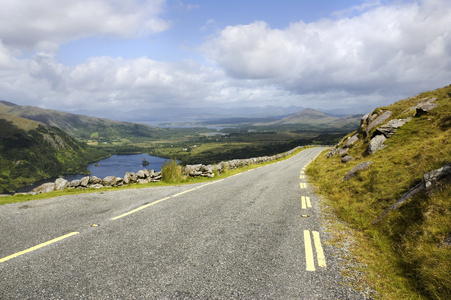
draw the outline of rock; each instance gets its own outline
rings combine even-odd
[[[349,180],[356,176],[360,171],[368,169],[369,167],[373,162],[371,161],[366,161],[368,162],[364,162],[357,165],[352,169],[344,176],[343,180]]]
[[[356,133],[355,135],[354,135],[348,139],[345,145],[343,146],[346,148],[347,148],[353,144],[357,141],[358,141],[358,138]]]
[[[114,176],[106,176],[102,181],[102,182],[104,186],[108,186],[110,187],[115,185],[116,183],[116,177]]]
[[[70,183],[70,187],[72,188],[76,188],[80,186],[81,182],[81,180],[72,180]]]
[[[91,176],[90,178],[89,176],[89,180],[88,184],[90,185],[101,184],[102,180],[99,178],[95,176]]]
[[[403,204],[409,200],[415,195],[423,191],[429,192],[431,190],[441,186],[446,183],[450,184],[451,176],[451,162],[438,169],[433,170],[423,175],[423,181],[418,184],[406,193],[393,204],[386,209],[384,211],[373,223],[373,225],[377,224],[388,212],[392,210],[397,209]]]
[[[406,118],[408,119],[396,119],[392,120],[376,129],[376,130],[373,135],[373,137],[377,135],[383,135],[387,138],[389,138],[395,133],[397,129],[404,125],[407,122],[411,120],[411,118]]]
[[[339,156],[340,156],[342,157],[347,155],[349,149],[347,148],[342,148],[338,150],[338,152]]]
[[[445,246],[451,246],[451,234],[448,234],[444,239],[442,245]]]
[[[55,181],[55,190],[61,190],[65,189],[69,187],[69,183],[68,180],[67,180],[63,178],[57,178]]]
[[[368,127],[367,127],[365,132],[365,136],[368,136],[369,132],[374,128],[381,124],[382,124],[391,116],[392,112],[390,111],[386,111],[381,115],[377,117],[369,123]]]
[[[348,156],[344,156],[341,160],[342,163],[346,163],[354,159],[352,156],[346,155]]]
[[[137,175],[135,173],[131,172],[132,173],[126,172],[126,174],[124,176],[123,180],[124,184],[135,183],[137,180]]]
[[[335,155],[336,153],[337,155],[338,150],[335,146],[328,152],[327,157],[328,158],[329,158]]]
[[[36,193],[38,194],[43,193],[47,193],[55,190],[55,183],[53,182],[48,182],[50,183],[45,183],[35,188],[30,192],[32,193]]]
[[[89,183],[89,176],[88,176],[81,178],[80,182],[80,186],[83,187],[87,187]]]
[[[124,185],[123,178],[119,177],[116,177],[116,184],[114,185],[118,186],[122,186]]]
[[[150,173],[147,169],[142,169],[144,170],[139,170],[136,174],[137,178],[140,179],[145,179],[149,177]]]
[[[377,151],[387,146],[383,144],[385,143],[386,137],[383,135],[378,135],[371,139],[371,140],[368,145],[368,147],[367,149],[369,154],[373,154]]]
[[[146,179],[140,178],[136,181],[140,184],[145,184],[150,182],[149,179]]]
[[[415,117],[419,117],[423,115],[428,114],[430,110],[435,109],[433,108],[437,107],[437,104],[433,103],[436,99],[437,98],[432,98],[428,100],[419,104],[415,107],[416,111]],[[425,100],[427,99],[422,99]]]
[[[431,171],[423,175],[424,188],[427,190],[431,190],[431,189],[436,187],[443,182],[444,179],[451,178],[451,163],[449,163],[438,169],[434,170]]]
[[[94,184],[89,187],[96,189],[99,189],[104,187],[102,184],[98,183]]]

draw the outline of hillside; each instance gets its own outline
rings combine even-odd
[[[47,125],[39,122],[26,119],[2,112],[0,112],[0,193],[6,193],[14,191],[19,187],[29,184],[41,179],[58,176],[59,175],[86,172],[87,163],[97,160],[107,154],[101,150],[92,148],[85,144],[79,142],[58,128]],[[12,104],[8,104],[13,108]]]
[[[0,113],[4,113],[30,120],[38,121],[51,126],[57,127],[77,139],[95,145],[106,143],[107,144],[118,144],[130,142],[139,142],[145,140],[156,140],[161,138],[168,130],[166,129],[153,127],[146,125],[123,122],[68,113],[31,106],[21,106],[5,101],[0,101]]]
[[[350,226],[359,240],[359,245],[355,250],[358,260],[368,266],[363,270],[367,275],[366,280],[375,285],[382,299],[451,299],[451,293],[451,85],[446,87],[418,95],[395,103],[387,107],[381,107],[362,117],[360,128],[347,136],[328,153],[324,153],[310,165],[307,171],[318,192],[323,195],[327,204],[332,208],[339,218]]]

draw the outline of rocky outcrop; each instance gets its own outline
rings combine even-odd
[[[378,135],[373,138],[370,141],[368,145],[367,150],[369,154],[373,154],[377,151],[384,148],[385,147],[384,143],[387,138],[383,135]]]
[[[381,110],[377,113],[368,113],[361,118],[360,126],[356,133],[332,148],[327,155],[327,159],[337,155],[342,156],[341,163],[346,163],[352,160],[348,150],[358,141],[367,142],[368,144],[366,148],[367,153],[371,155],[385,147],[385,141],[393,136],[397,130],[412,119],[412,117],[408,117],[403,119],[395,119],[389,120],[393,114],[390,110]],[[434,102],[437,98],[424,98],[416,105],[404,111],[402,114],[410,114],[419,117],[428,113],[438,105]]]
[[[45,193],[55,190],[60,190],[68,188],[73,189],[80,189],[93,188],[97,189],[107,187],[121,186],[135,183],[142,184],[153,182],[157,182],[162,180],[162,172],[157,172],[154,170],[143,169],[135,173],[131,172],[126,172],[123,178],[112,176],[106,176],[103,180],[95,176],[88,176],[69,182],[62,178],[55,179],[55,182],[46,183],[36,188],[29,193],[32,194]],[[271,156],[267,156],[245,159],[237,159],[220,163],[215,165],[205,165],[201,164],[193,165],[188,165],[183,168],[183,174],[186,176],[195,177],[200,176],[213,178],[217,172],[219,174],[228,170],[232,170],[237,168],[279,159],[292,154],[302,147],[297,147],[284,153]]]
[[[402,205],[412,198],[412,197],[421,192],[429,192],[443,185],[451,183],[451,163],[449,163],[438,169],[433,170],[423,175],[423,180],[407,192],[393,204],[384,211],[373,223],[373,225],[376,224],[392,210],[398,209]]]
[[[428,112],[438,106],[436,105],[438,104],[432,103],[437,99],[435,98],[430,98],[432,99],[424,98],[421,103],[416,106],[415,109],[416,110],[415,117],[418,117],[430,113]]]
[[[344,181],[349,180],[356,176],[358,173],[364,170],[368,169],[373,162],[371,161],[366,161],[368,162],[364,162],[357,165],[346,174],[343,179]]]

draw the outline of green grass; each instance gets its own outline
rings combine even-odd
[[[439,106],[427,115],[413,119],[402,127],[384,143],[388,146],[372,155],[365,154],[368,140],[358,142],[348,151],[356,159],[346,164],[341,163],[341,158],[337,156],[327,159],[326,152],[308,166],[307,173],[320,194],[324,195],[327,203],[341,220],[345,221],[359,238],[359,246],[354,250],[357,258],[368,265],[367,279],[377,290],[382,299],[451,299],[451,247],[442,245],[444,238],[451,233],[451,183],[428,194],[424,193],[417,195],[397,210],[392,211],[376,225],[372,224],[382,212],[410,189],[421,181],[424,174],[445,164],[451,162],[451,100],[447,93],[451,93],[451,86],[425,93],[396,103],[384,109],[390,109],[393,113],[392,118],[403,118],[414,114],[408,108],[416,105],[421,99],[435,97]],[[343,176],[356,165],[365,161],[374,161],[369,169],[361,172],[354,178],[348,181],[342,181]]]

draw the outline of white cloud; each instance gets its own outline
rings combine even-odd
[[[124,37],[135,37],[166,30],[170,24],[158,16],[163,12],[165,0],[151,0],[147,1],[131,0],[127,1],[113,0],[66,0],[62,1],[44,0],[0,0],[0,36],[4,44],[13,47],[30,51],[56,51],[59,45],[68,41],[95,35],[116,35]]]
[[[378,2],[367,2],[364,6],[352,8],[351,13],[362,11],[359,15],[320,20],[310,23],[296,22],[284,29],[272,29],[263,21],[223,28],[199,49],[214,66],[189,60],[174,62],[156,61],[144,56],[136,59],[115,58],[106,56],[92,57],[75,66],[67,66],[57,60],[56,50],[62,43],[87,36],[112,35],[130,38],[167,29],[170,24],[159,17],[164,8],[164,1],[132,1],[82,0],[78,1],[22,0],[14,1],[0,0],[0,98],[22,104],[38,105],[48,108],[70,110],[112,109],[129,110],[145,107],[180,105],[187,106],[231,106],[296,105],[329,109],[345,107],[364,112],[368,108],[387,104],[419,92],[448,85],[451,72],[451,7],[443,0],[429,0],[381,6]],[[21,49],[35,52],[33,58],[20,58]],[[206,26],[215,27],[214,20],[208,20]]]
[[[424,87],[438,87],[449,80],[451,57],[451,8],[446,1],[433,0],[385,6],[375,4],[364,6],[365,12],[352,18],[324,19],[307,24],[301,21],[293,24],[282,30],[269,28],[267,24],[261,21],[246,25],[230,26],[225,28],[203,46],[202,50],[210,60],[223,69],[232,77],[243,79],[257,79],[282,86],[288,91],[299,94],[314,93],[337,90],[345,90],[352,94],[366,94],[385,89],[391,90]]]

